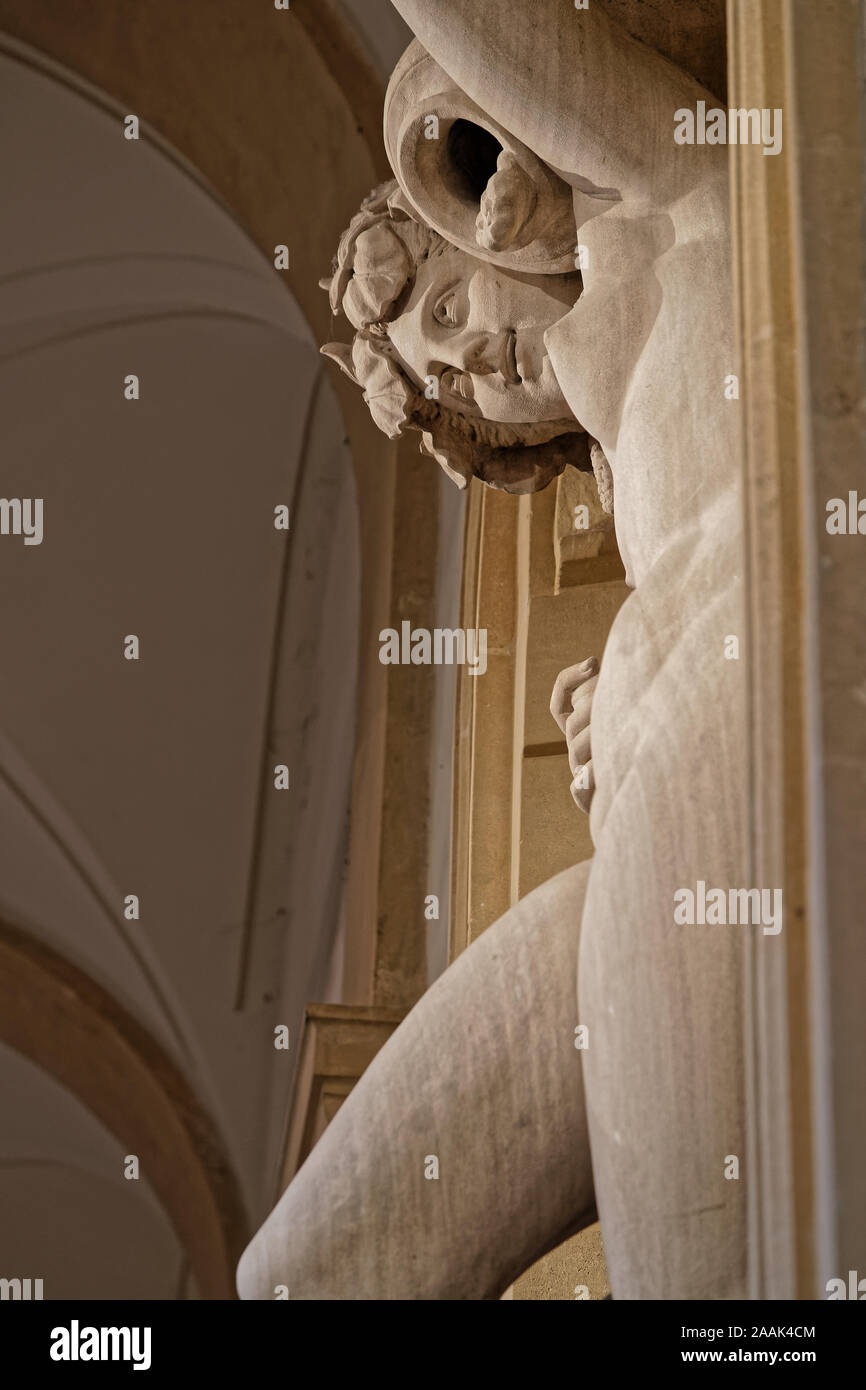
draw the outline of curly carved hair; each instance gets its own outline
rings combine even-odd
[[[432,456],[462,489],[473,475],[497,489],[519,493],[540,490],[570,463],[583,471],[593,471],[589,439],[573,419],[514,425],[461,413],[425,396],[396,361],[386,325],[399,315],[410,294],[419,266],[449,249],[449,243],[419,219],[393,180],[378,187],[367,197],[340,240],[331,279],[320,282],[328,290],[333,313],[344,312],[356,330],[353,344],[330,343],[321,347],[364,392],[364,398],[377,425],[391,438],[399,437],[407,427],[422,432],[421,452]]]

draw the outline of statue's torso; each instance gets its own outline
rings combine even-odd
[[[619,279],[602,254],[615,245],[599,218],[586,229],[607,279],[591,279],[587,299],[572,314],[582,338],[572,369],[588,373],[586,428],[598,436],[612,464],[617,534],[634,591],[620,610],[608,637],[592,707],[590,737],[596,788],[590,814],[595,853],[585,901],[580,948],[580,1015],[592,1038],[584,1069],[597,1195],[618,1297],[730,1298],[745,1294],[745,1208],[741,1183],[724,1181],[724,1156],[743,1153],[742,962],[743,926],[679,926],[674,919],[675,893],[702,880],[711,888],[746,887],[743,664],[746,657],[742,601],[742,550],[738,449],[739,402],[724,393],[734,363],[725,188],[722,181],[675,210],[667,229],[658,218],[644,229],[646,246],[663,234],[667,241],[654,260],[627,259],[630,280]],[[614,356],[618,341],[625,360],[605,385],[591,359],[593,327]]]
[[[579,234],[588,254],[584,294],[567,319],[548,335],[551,356],[570,404],[585,428],[599,440],[613,469],[616,532],[629,582],[635,589],[618,614],[608,640],[592,713],[592,745],[596,787],[592,816],[593,837],[597,844],[610,806],[630,777],[633,785],[643,759],[665,744],[668,734],[689,741],[682,724],[702,696],[700,720],[725,724],[736,741],[741,724],[739,660],[724,656],[727,636],[743,637],[739,586],[742,573],[738,446],[739,402],[726,387],[735,368],[728,235],[727,181],[723,171],[666,212],[617,208],[585,225]],[[683,784],[679,813],[686,813],[696,749],[673,749],[669,759]]]

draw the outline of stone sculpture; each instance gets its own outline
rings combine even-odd
[[[374,418],[390,434],[418,427],[424,447],[462,484],[472,474],[513,491],[543,486],[567,464],[596,470],[633,591],[615,620],[599,673],[591,659],[561,674],[550,709],[568,738],[575,798],[590,814],[595,856],[542,885],[491,927],[431,988],[371,1065],[245,1254],[238,1275],[243,1297],[272,1297],[275,1284],[288,1284],[291,1297],[495,1298],[533,1260],[599,1213],[614,1298],[732,1298],[746,1293],[745,1175],[731,1181],[731,1156],[744,1165],[742,926],[682,926],[674,921],[674,893],[702,882],[747,889],[740,680],[730,641],[743,633],[736,417],[724,386],[734,368],[726,150],[674,144],[674,112],[710,95],[688,74],[629,37],[597,4],[580,11],[557,0],[394,0],[417,37],[394,74],[386,107],[386,143],[397,182],[375,193],[344,236],[330,294],[357,330],[353,346],[328,349],[363,387]],[[437,1154],[442,1181],[424,1181],[424,1158]],[[587,1025],[588,1050],[573,1050],[575,1024]],[[438,138],[425,135],[427,117],[438,118]]]

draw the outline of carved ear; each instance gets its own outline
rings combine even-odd
[[[361,384],[354,372],[352,361],[352,350],[350,346],[342,343],[335,342],[326,344],[320,348],[320,352],[336,362],[342,371],[357,385]]]

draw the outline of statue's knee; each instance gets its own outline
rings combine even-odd
[[[259,1231],[244,1251],[239,1262],[236,1275],[236,1286],[239,1297],[243,1300],[259,1300],[275,1296],[266,1288],[263,1232]]]
[[[237,1266],[236,1284],[239,1297],[244,1300],[270,1300],[283,1298],[314,1297],[319,1274],[309,1249],[308,1232],[303,1222],[294,1220],[291,1214],[291,1199],[288,1191],[265,1223],[248,1244]]]

